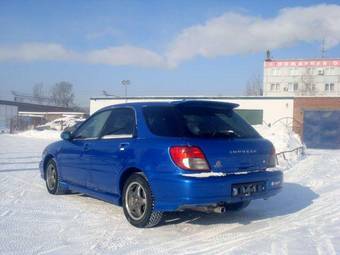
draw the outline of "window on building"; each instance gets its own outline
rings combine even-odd
[[[294,83],[294,91],[297,91],[298,89],[298,83]]]
[[[293,75],[299,75],[299,71],[298,68],[294,68],[293,73]]]
[[[319,69],[318,71],[318,75],[324,75],[324,70],[323,69]]]
[[[290,92],[294,91],[293,83],[289,82],[291,83],[288,83],[288,91],[290,91]]]
[[[270,90],[273,91],[274,91],[276,86],[274,85],[276,84],[271,84]]]
[[[329,91],[330,87],[328,83],[326,83],[325,86],[324,90],[327,91]]]
[[[329,85],[329,89],[330,91],[334,91],[334,83],[330,83]]]
[[[329,75],[334,75],[335,74],[335,70],[334,67],[330,67],[325,70],[327,71],[326,74]]]
[[[315,91],[316,89],[315,83],[314,85],[313,83],[311,87],[312,91]]]
[[[277,82],[275,87],[277,92],[278,91],[280,90],[280,84],[278,83]]]

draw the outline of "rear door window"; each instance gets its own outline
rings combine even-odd
[[[148,107],[145,107],[143,110],[146,122],[148,127],[153,134],[160,136],[173,137],[177,137],[184,136],[183,127],[181,127],[181,123],[178,118],[179,117],[177,113],[175,108],[171,106],[163,106],[157,107],[152,106]]]
[[[82,125],[75,131],[74,138],[77,139],[94,139],[99,137],[102,130],[112,111],[108,110],[106,111],[100,112],[96,114],[91,117]]]
[[[135,114],[133,109],[129,108],[119,108],[117,109],[113,109],[111,114],[101,134],[101,138],[106,139],[112,138],[133,137],[133,136],[135,132]]]

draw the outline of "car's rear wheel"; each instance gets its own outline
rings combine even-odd
[[[251,201],[249,200],[247,201],[243,201],[235,203],[231,203],[226,205],[226,210],[233,211],[239,211],[245,208],[249,205]]]
[[[46,165],[45,172],[45,176],[46,186],[49,193],[55,195],[62,194],[66,193],[65,192],[64,188],[63,190],[60,184],[59,177],[56,164],[54,160],[55,159],[50,159]]]
[[[162,217],[162,212],[154,211],[154,199],[149,185],[143,175],[138,173],[136,174],[132,174],[127,180],[124,185],[122,195],[122,201],[124,213],[128,221],[134,226],[142,228],[145,227],[149,228],[157,225],[161,221]]]

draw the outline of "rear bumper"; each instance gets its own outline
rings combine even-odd
[[[150,181],[153,192],[156,199],[155,210],[162,211],[174,211],[182,207],[191,206],[200,206],[224,202],[229,203],[238,202],[243,200],[266,199],[279,193],[282,187],[283,177],[283,173],[280,171],[260,171],[262,172],[257,172],[239,175],[231,175],[220,177],[214,177],[200,178],[184,176],[158,176],[150,179]],[[265,189],[263,192],[254,194],[246,197],[232,197],[232,185],[239,183],[259,182],[260,181],[265,183]]]

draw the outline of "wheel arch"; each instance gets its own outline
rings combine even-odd
[[[121,204],[122,200],[121,195],[122,197],[123,188],[126,181],[132,174],[137,173],[142,173],[144,175],[143,169],[142,171],[141,169],[134,167],[130,167],[126,169],[125,169],[120,176],[119,181],[119,189],[118,191],[120,195],[119,203]]]
[[[47,164],[49,161],[50,160],[54,158],[55,157],[51,154],[49,154],[45,156],[43,164],[43,172],[44,176],[43,174],[44,179],[46,179],[46,168]]]

